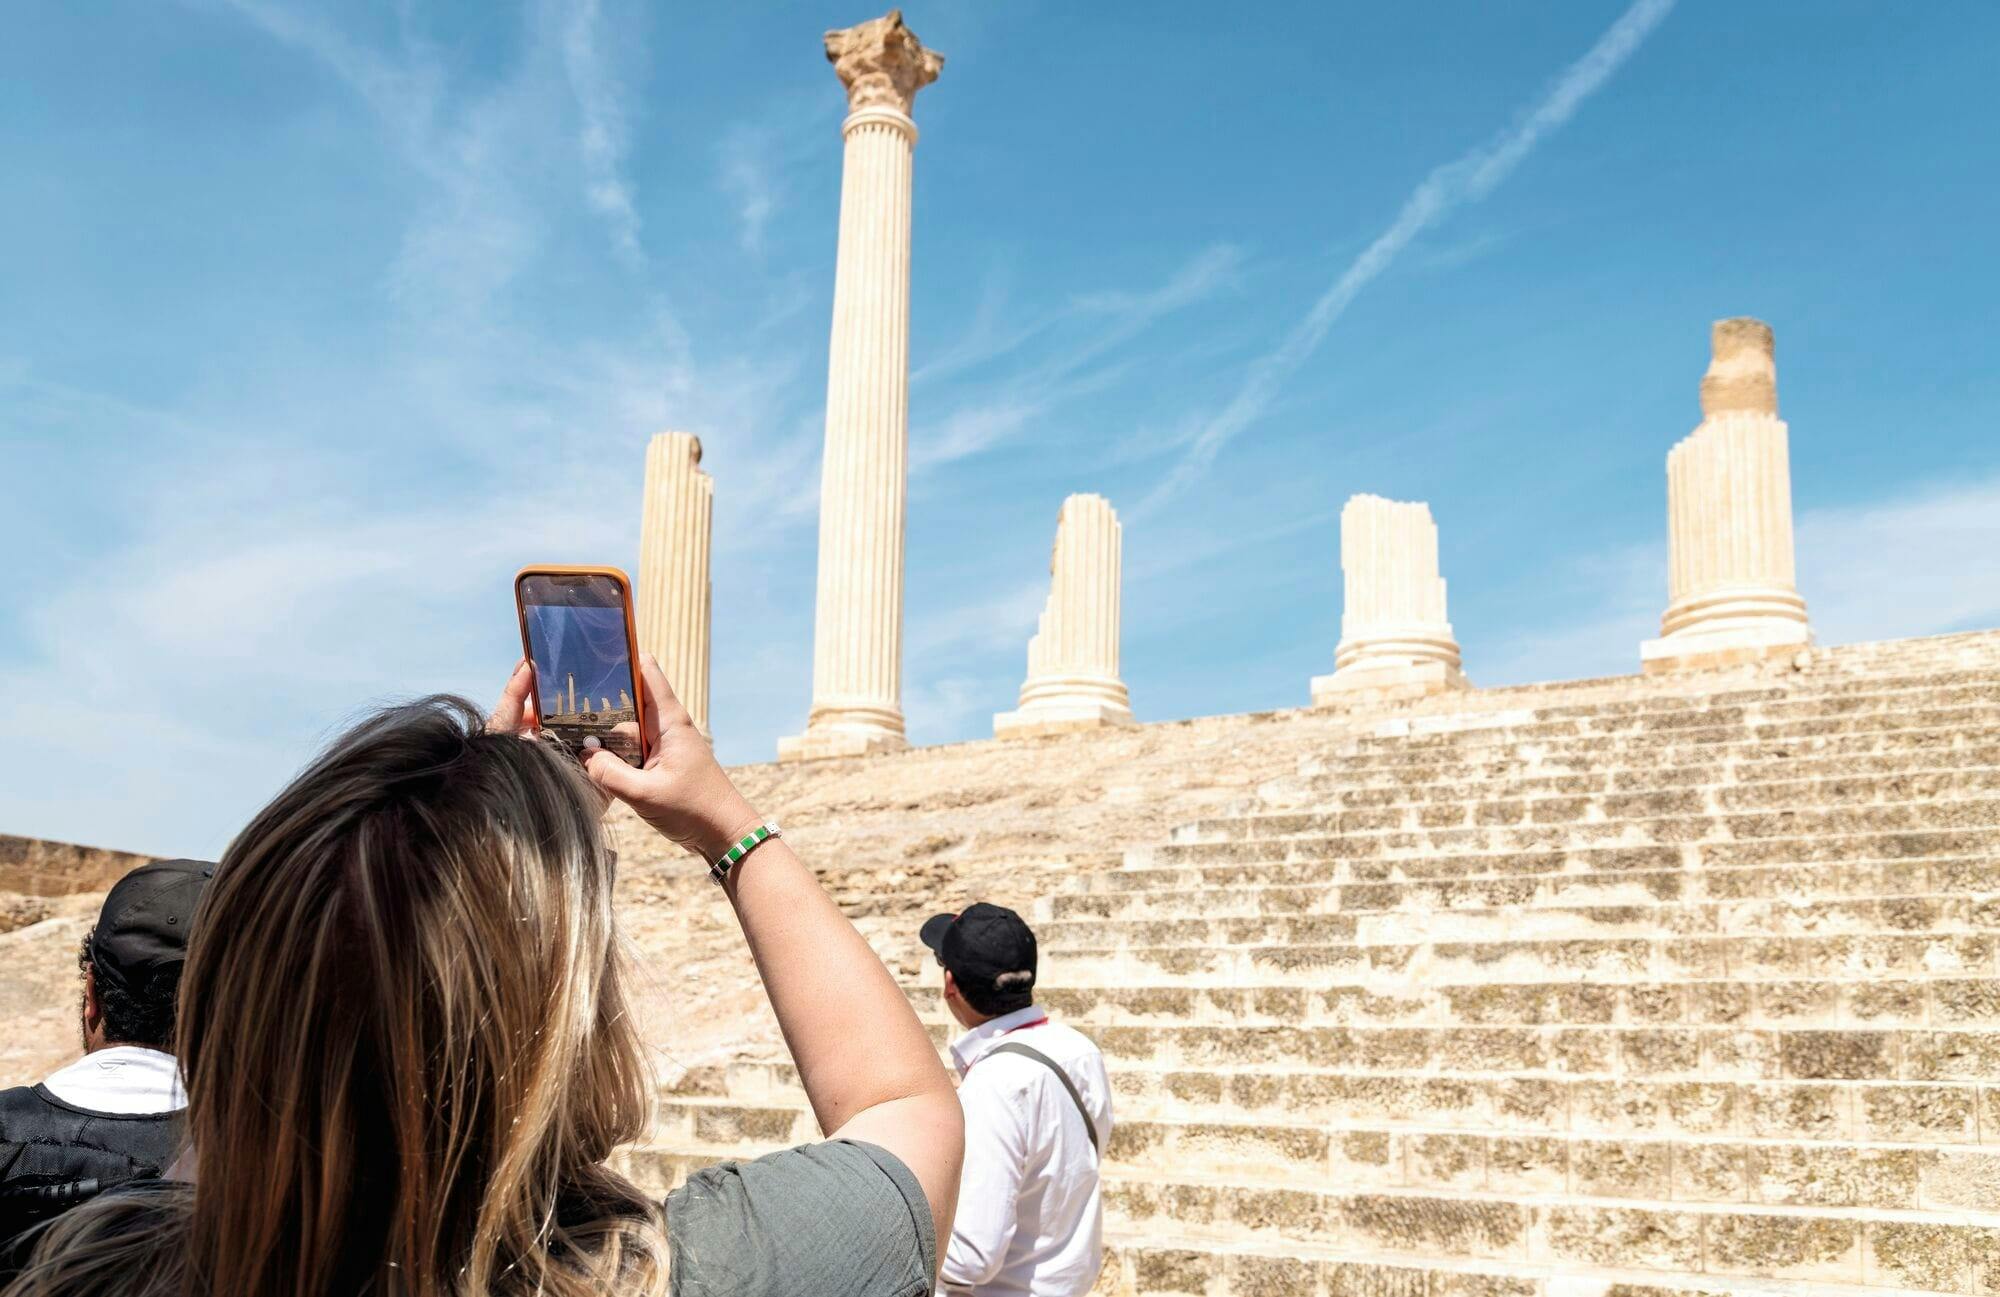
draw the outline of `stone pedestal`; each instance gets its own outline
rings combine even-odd
[[[654,436],[647,451],[639,576],[635,595],[639,645],[657,659],[672,688],[703,735],[709,735],[709,689],[712,594],[710,571],[713,499],[713,480],[698,468],[702,452],[698,439],[686,433],[670,432]]]
[[[1336,648],[1335,672],[1311,680],[1314,706],[1338,706],[1360,701],[1415,696],[1469,687],[1446,613],[1446,584],[1439,574],[1437,531],[1426,504],[1394,502],[1370,494],[1351,498],[1342,511],[1340,556],[1344,582],[1342,636]]]
[[[896,750],[906,746],[900,692],[907,432],[908,320],[912,158],[918,132],[909,113],[917,90],[935,80],[944,59],[923,46],[894,10],[885,17],[825,35],[826,53],[849,93],[829,365],[815,619],[813,702],[804,734],[779,741],[780,761]]]
[[[995,734],[999,738],[1016,738],[1135,723],[1119,669],[1122,529],[1108,500],[1095,494],[1077,494],[1067,498],[1060,512],[1051,561],[1051,591],[1028,649],[1028,670],[1016,711],[995,715]]]
[[[1701,383],[1702,423],[1667,455],[1670,602],[1662,617],[1662,637],[1642,644],[1642,668],[1648,673],[1719,666],[1797,652],[1812,641],[1804,602],[1796,589],[1789,470],[1787,426],[1777,415],[1773,333],[1768,325],[1751,318],[1717,321],[1712,330],[1712,361]]]

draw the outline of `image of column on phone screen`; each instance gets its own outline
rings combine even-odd
[[[632,699],[633,675],[628,655],[624,616],[622,607],[582,607],[532,603],[525,606],[543,728],[574,751],[605,747],[634,765],[641,761],[636,716]]]

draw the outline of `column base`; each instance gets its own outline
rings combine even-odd
[[[904,736],[888,734],[868,734],[846,731],[828,731],[816,732],[809,730],[803,734],[779,739],[777,760],[786,763],[842,757],[867,756],[906,750],[910,746]]]
[[[810,713],[806,731],[800,735],[778,740],[778,761],[787,762],[851,756],[862,756],[906,750],[909,745],[904,733],[902,716],[897,705],[863,701],[817,703]]]
[[[1041,704],[994,715],[994,738],[1003,740],[1024,739],[1107,728],[1136,727],[1137,721],[1128,707],[1095,702]]]
[[[1641,642],[1641,674],[1654,675],[1724,668],[1791,656],[1812,645],[1810,627],[1802,621],[1780,621],[1758,626],[1743,626],[1700,633],[1681,633]]]
[[[1363,703],[1397,700],[1472,688],[1470,682],[1457,666],[1438,660],[1409,662],[1364,662],[1340,668],[1330,675],[1314,677],[1311,682],[1312,707],[1343,707]]]

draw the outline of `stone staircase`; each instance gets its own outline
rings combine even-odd
[[[1228,814],[1195,819],[1111,869],[1065,876],[1036,905],[1044,1004],[1100,1042],[1115,1080],[1118,1124],[1106,1164],[1107,1293],[1404,1297],[1663,1297],[1667,1294],[2000,1293],[2000,635],[1837,650],[1808,674],[1589,686],[1421,703],[1300,745],[1294,773],[1263,781]],[[746,1062],[691,1071],[665,1098],[654,1142],[627,1155],[634,1175],[663,1186],[697,1165],[818,1137],[789,1065]],[[942,1045],[949,1023],[912,939],[882,949]]]

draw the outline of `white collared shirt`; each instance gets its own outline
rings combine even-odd
[[[119,1045],[92,1051],[46,1078],[42,1086],[60,1102],[92,1112],[122,1115],[148,1115],[178,1111],[188,1104],[174,1055],[147,1047]]]
[[[1112,1129],[1110,1086],[1102,1056],[1092,1041],[1070,1028],[1049,1021],[1043,1009],[1033,1006],[988,1021],[964,1034],[950,1049],[962,1078],[958,1093],[965,1117],[966,1143],[957,1214],[942,1268],[940,1292],[988,1297],[1080,1297],[1095,1285],[1102,1262],[1102,1214],[1097,1155],[1075,1105],[1048,1067],[1030,1058],[991,1051],[1006,1040],[1026,1044],[1059,1064],[1081,1095],[1102,1149],[1108,1145]]]

